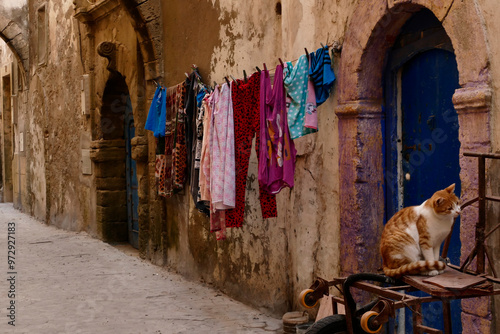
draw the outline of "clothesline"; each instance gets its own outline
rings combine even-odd
[[[339,52],[341,51],[341,47],[340,44],[336,41],[332,42],[334,43],[323,45],[321,42],[320,44],[322,48],[332,48],[332,51],[335,52]],[[275,68],[277,65],[277,63],[275,67],[274,65],[274,69],[268,70],[270,74],[274,72],[275,72]],[[305,53],[308,57],[310,54],[307,50],[307,48],[304,48],[305,52]],[[298,61],[299,57],[295,59],[290,61],[290,62],[294,63],[294,62]],[[283,65],[284,62],[283,62],[281,58],[278,58],[281,64]],[[259,72],[260,71],[259,67],[256,66],[256,68]],[[265,63],[262,65],[266,66]]]
[[[226,83],[211,89],[202,82],[196,65],[192,65],[192,72],[179,84],[166,88],[154,81],[157,86],[145,125],[146,130],[152,131],[157,140],[155,166],[155,177],[157,181],[158,195],[168,198],[184,188],[185,183],[189,180],[191,194],[197,209],[210,216],[210,231],[215,233],[218,240],[225,240],[225,227],[241,227],[244,220],[246,183],[253,139],[255,138],[255,149],[259,163],[258,179],[261,210],[264,219],[278,216],[275,197],[284,187],[293,188],[294,182],[296,151],[293,140],[318,131],[317,107],[327,100],[335,79],[329,47],[324,45],[311,54],[305,48],[308,58],[303,56],[285,66],[276,66],[273,80],[264,63],[264,71],[253,72],[244,83],[230,75],[234,84],[225,76]]]
[[[342,47],[338,41],[335,41],[329,45],[328,42],[324,46],[321,42],[320,44],[322,48],[332,48],[333,53],[341,51]],[[236,78],[230,74],[225,76],[224,75],[224,79],[229,86],[229,82],[228,75],[234,82],[238,82]],[[266,63],[263,63],[264,67],[272,76],[276,70],[277,63],[273,68],[269,70],[267,68]],[[201,77],[197,70],[197,65],[193,64],[192,69],[197,77],[201,81]],[[244,80],[245,82],[247,79],[246,70],[243,70]],[[152,80],[156,86],[163,86],[156,81],[157,80]],[[304,48],[306,56],[309,57],[310,53],[308,52],[307,48]],[[256,65],[256,69],[260,74],[261,69]],[[281,58],[278,58],[282,66],[284,63]],[[299,58],[289,61],[293,63],[296,62]],[[214,86],[216,86],[218,82],[214,81]],[[187,73],[184,74],[188,77]],[[176,86],[178,85],[173,85]]]

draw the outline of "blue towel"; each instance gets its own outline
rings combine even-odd
[[[145,125],[145,129],[148,130],[153,131],[155,137],[165,137],[166,113],[166,90],[158,85],[153,98]]]
[[[311,53],[310,60],[311,64],[310,66],[309,75],[312,79],[314,84],[316,96],[316,102],[318,107],[329,98],[330,92],[332,86],[335,80],[335,76],[332,67],[328,47],[323,48],[319,48],[315,53]]]

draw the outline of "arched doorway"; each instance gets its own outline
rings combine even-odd
[[[455,90],[452,101],[459,120],[461,198],[466,199],[473,198],[477,192],[477,162],[462,155],[462,151],[490,152],[492,148],[491,130],[492,86],[490,79],[490,57],[487,34],[480,9],[476,1],[462,1],[443,0],[443,5],[437,6],[433,0],[416,0],[409,2],[374,0],[369,2],[359,2],[352,16],[345,36],[339,70],[339,91],[336,112],[338,117],[339,147],[340,249],[341,272],[345,275],[356,272],[373,271],[380,267],[381,259],[377,251],[385,217],[384,133],[385,117],[383,84],[384,72],[387,62],[387,55],[397,38],[403,25],[417,12],[425,8],[430,9],[441,23],[452,42],[458,68],[460,88]],[[479,310],[489,310],[489,300],[476,300],[473,306],[462,301],[462,325],[478,329],[480,322],[484,328],[490,326],[491,313]],[[466,210],[461,214],[460,239],[464,256],[474,247],[474,235],[473,230],[478,218],[477,210]]]
[[[385,147],[386,221],[401,208],[421,204],[436,191],[455,183],[455,193],[460,195],[461,188],[459,154],[460,148],[458,116],[453,105],[452,96],[459,87],[457,65],[451,42],[437,18],[429,10],[423,9],[412,16],[404,25],[390,52],[385,79]],[[460,219],[457,219],[448,254],[453,264],[459,265],[461,244],[459,236]],[[451,302],[453,332],[461,332],[460,301]],[[422,311],[426,314],[442,314],[442,303],[423,304]],[[400,320],[401,332],[411,332],[412,320],[412,313],[404,309],[406,321]],[[444,329],[442,318],[437,317],[423,318],[430,327]]]
[[[131,142],[135,135],[135,128],[131,102],[128,87],[124,78],[119,72],[112,72],[106,84],[103,95],[100,116],[97,122],[94,145],[94,151],[92,155],[96,172],[97,214],[97,220],[98,232],[105,241],[112,242],[128,242],[138,249],[138,190],[136,164],[132,157],[132,146]]]

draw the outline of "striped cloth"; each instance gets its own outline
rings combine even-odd
[[[316,99],[317,106],[319,106],[329,98],[330,92],[332,86],[335,80],[335,76],[332,67],[332,62],[329,53],[328,46],[318,49],[315,53],[311,53],[310,58],[310,66],[309,75],[313,82],[315,87]]]

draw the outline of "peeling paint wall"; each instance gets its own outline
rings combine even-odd
[[[295,141],[298,152],[294,190],[285,189],[278,196],[278,218],[263,219],[258,202],[257,161],[255,155],[251,157],[248,178],[244,227],[229,230],[227,241],[216,242],[214,235],[209,233],[209,221],[194,209],[190,196],[176,196],[166,201],[168,233],[166,262],[186,275],[201,277],[241,300],[279,314],[297,306],[296,297],[301,290],[309,286],[317,274],[329,279],[339,274],[338,260],[339,246],[337,125],[334,110],[336,98],[335,93],[319,110],[320,131]],[[244,3],[231,1],[189,1],[181,6],[174,3],[163,7],[165,70],[164,82],[167,86],[179,83],[190,70],[191,64],[197,64],[206,83],[223,82],[225,76],[243,77],[243,69],[249,75],[255,71],[255,66],[262,68],[264,62],[270,70],[279,63],[278,58],[295,61],[305,50],[314,51],[323,44],[341,41],[348,18],[347,11],[342,11],[338,7],[315,1],[257,1]],[[193,24],[181,24],[181,17],[189,17],[193,15]]]
[[[341,76],[326,103],[319,107],[319,132],[296,140],[297,156],[294,190],[285,189],[277,196],[278,218],[263,219],[258,201],[257,160],[253,152],[249,167],[244,227],[228,230],[228,240],[217,242],[210,232],[208,219],[197,211],[187,190],[165,201],[154,194],[154,137],[143,129],[146,116],[154,90],[152,79],[160,79],[166,87],[183,81],[192,64],[197,64],[205,83],[223,82],[225,76],[243,77],[243,69],[249,75],[265,63],[270,70],[279,63],[278,59],[294,61],[307,50],[313,52],[323,43],[344,42],[354,11],[361,2],[354,0],[257,0],[248,2],[224,0],[152,1],[105,0],[95,1],[74,1],[77,8],[90,10],[76,19],[73,0],[30,0],[10,3],[18,5],[19,13],[30,14],[11,16],[26,38],[26,44],[11,44],[16,52],[12,57],[1,51],[0,66],[16,57],[25,66],[26,76],[17,98],[18,118],[15,130],[18,147],[20,134],[24,133],[24,152],[19,152],[14,163],[18,179],[16,205],[47,223],[66,229],[87,231],[93,236],[102,237],[98,207],[103,196],[98,195],[99,179],[111,173],[94,162],[92,175],[82,174],[82,150],[97,149],[103,130],[101,126],[103,97],[110,74],[108,60],[98,55],[96,49],[101,42],[111,42],[118,46],[115,70],[124,76],[131,98],[136,124],[136,148],[142,150],[138,160],[141,237],[140,248],[142,256],[159,265],[167,265],[194,279],[203,279],[238,299],[278,315],[298,307],[297,298],[299,292],[310,285],[315,277],[332,278],[340,274],[340,256],[348,251],[340,249],[340,204],[350,202],[340,198],[339,148],[346,142],[339,142],[338,118],[334,111],[341,91],[350,96],[359,87],[343,87]],[[500,80],[500,43],[494,38],[500,33],[499,10],[495,0],[477,0],[476,8],[485,20],[476,23],[484,28],[488,36],[489,72],[493,95],[490,119],[492,151],[500,151],[500,122],[497,111],[500,101],[497,92]],[[445,23],[447,31],[465,34],[470,18],[457,9],[465,5],[455,1],[456,6]],[[47,24],[46,60],[40,63],[37,14],[45,3]],[[81,98],[81,81],[83,73],[91,76],[91,110],[89,115],[82,115]],[[490,166],[490,190],[498,196],[500,164]],[[463,56],[474,37],[466,33],[466,37],[455,41],[456,52]],[[343,140],[375,140],[377,146],[381,139],[379,135],[366,134],[366,130]],[[6,28],[11,10],[3,3],[0,7],[0,25]],[[336,53],[333,60],[335,73],[339,75],[339,63],[349,64],[348,55]],[[366,249],[364,255],[374,263],[378,255],[377,249]],[[491,221],[498,221],[500,209],[491,207]],[[461,74],[461,81],[480,74],[473,72]],[[496,250],[500,245],[500,236],[490,243]],[[368,34],[355,41],[360,44],[370,39]],[[360,230],[356,236],[371,237],[367,231]],[[371,222],[361,222],[357,227],[361,229]],[[8,30],[1,28],[0,33],[4,39]],[[351,167],[357,161],[346,161]],[[352,258],[358,263],[364,259]]]
[[[27,130],[29,134],[25,140],[28,147],[30,183],[29,191],[33,202],[32,211],[35,216],[59,227],[72,230],[80,230],[82,222],[81,207],[80,198],[81,185],[79,179],[80,163],[79,134],[82,130],[82,122],[79,97],[80,93],[80,81],[77,76],[82,70],[80,61],[75,23],[71,18],[73,13],[73,4],[67,1],[29,1],[29,16],[35,18],[41,15],[41,9],[44,5],[45,19],[45,26],[38,25],[39,20],[30,20],[30,49],[29,88],[30,92],[28,101]],[[43,31],[46,35],[45,51],[40,49],[39,39]],[[46,55],[44,62],[40,59],[42,50]],[[66,35],[60,32],[67,31]]]

